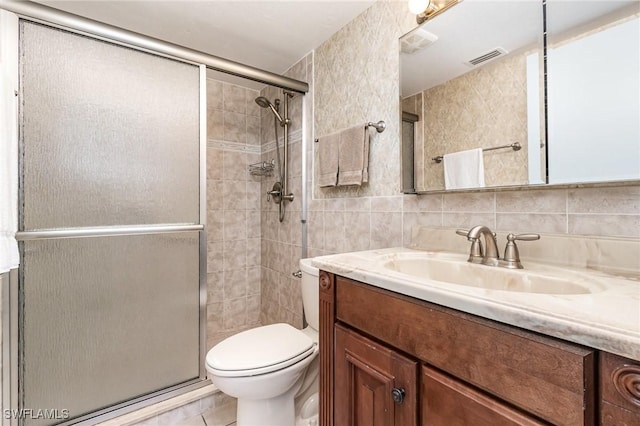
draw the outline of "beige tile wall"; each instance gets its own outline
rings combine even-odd
[[[424,147],[423,152],[425,169],[424,182],[417,183],[417,188],[424,190],[444,189],[444,173],[443,164],[432,161],[433,157],[473,148],[489,148],[519,142],[522,147],[518,152],[507,148],[483,153],[486,186],[522,185],[528,183],[528,164],[526,71],[526,58],[529,52],[524,52],[502,58],[440,85],[424,91],[424,109],[418,113],[424,123]]]
[[[379,1],[336,33],[315,50],[315,92],[314,131],[321,144],[323,137],[340,130],[366,122],[384,120],[388,128],[382,133],[373,135],[370,149],[369,184],[359,187],[313,188],[315,197],[322,198],[372,196],[381,196],[400,193],[399,164],[395,161],[399,154],[399,110],[398,106],[399,92],[399,74],[398,37],[409,30],[416,19],[409,14],[406,2],[388,1]]]
[[[264,325],[279,322],[285,322],[297,327],[302,327],[302,303],[300,287],[300,280],[291,274],[299,269],[298,263],[302,252],[301,198],[302,182],[302,120],[303,96],[297,95],[290,99],[289,115],[291,119],[289,143],[289,191],[294,194],[294,200],[286,205],[284,222],[279,222],[278,206],[272,202],[267,202],[265,194],[276,180],[276,176],[262,179],[262,191],[263,197],[261,213],[262,223],[262,291],[261,320]],[[269,161],[276,158],[273,114],[264,108],[262,118],[263,161]],[[311,83],[313,55],[309,54],[291,67],[284,75]],[[282,90],[267,86],[260,94],[273,101],[275,97],[283,99]],[[277,127],[282,159],[283,139],[282,128]],[[313,88],[306,96],[307,106],[312,105]],[[306,116],[310,121],[311,111],[307,111]]]
[[[261,179],[248,174],[248,165],[260,161],[260,109],[253,100],[259,95],[258,91],[214,80],[207,79],[208,144],[207,153],[207,239],[208,246],[207,275],[208,300],[207,309],[207,346],[211,347],[223,338],[259,324],[260,302],[261,252],[260,215]]]
[[[549,233],[640,238],[640,185],[620,187],[561,189],[536,189],[516,191],[493,191],[474,193],[450,193],[426,195],[406,195],[313,200],[314,209],[309,216],[309,248],[311,256],[398,246],[407,246],[410,242],[412,227],[418,225],[449,228],[469,228],[475,225],[484,224],[497,231],[524,233]]]
[[[542,189],[416,195],[399,195],[400,169],[398,145],[399,90],[398,83],[398,38],[415,26],[414,16],[409,13],[405,2],[379,1],[317,48],[314,65],[315,109],[314,120],[316,135],[320,137],[363,121],[384,119],[390,127],[372,141],[370,163],[371,179],[369,184],[359,188],[325,190],[312,186],[313,199],[309,200],[308,235],[309,256],[408,244],[412,225],[424,225],[442,227],[470,227],[477,224],[485,224],[499,231],[562,233],[605,236],[640,237],[640,185],[602,188]]]

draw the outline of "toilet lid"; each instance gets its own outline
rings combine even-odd
[[[219,343],[210,350],[206,357],[207,368],[220,376],[247,376],[267,373],[281,369],[293,364],[313,353],[315,348],[314,342],[301,331],[287,324],[273,324],[248,330],[232,336]]]

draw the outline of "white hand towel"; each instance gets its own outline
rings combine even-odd
[[[443,159],[444,165],[445,189],[451,189],[476,188],[485,186],[484,174],[483,153],[482,149],[478,148],[449,154],[445,154]]]
[[[336,186],[338,178],[338,162],[339,154],[340,134],[336,133],[320,138],[317,144],[318,154],[318,183],[320,187],[331,187]]]
[[[350,128],[340,132],[340,146],[338,164],[339,162],[338,186],[355,185],[360,185],[365,182],[368,182],[368,165],[370,134],[367,126],[361,124]]]

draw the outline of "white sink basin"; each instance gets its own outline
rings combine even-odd
[[[391,271],[437,282],[485,289],[511,292],[568,295],[588,294],[602,291],[604,287],[586,274],[554,267],[550,267],[534,264],[524,265],[529,269],[518,270],[474,264],[467,262],[466,257],[453,254],[423,252],[425,253],[398,253],[389,256],[383,264],[384,268]]]

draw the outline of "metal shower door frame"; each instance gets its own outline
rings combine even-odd
[[[206,264],[207,243],[206,230],[206,68],[264,83],[303,94],[309,91],[308,83],[187,48],[65,12],[40,4],[28,1],[0,0],[0,9],[15,13],[19,18],[72,32],[155,55],[200,66],[200,216],[199,245],[200,261],[199,282],[200,296],[200,335],[201,349],[199,370],[200,379],[191,384],[184,384],[176,389],[168,388],[161,394],[122,408],[110,410],[109,415],[91,418],[105,420],[206,385],[206,370],[204,364],[206,349],[206,299],[207,295]],[[17,420],[9,418],[7,410],[18,408],[18,269],[13,269],[1,289],[2,303],[2,407],[2,425],[17,425]],[[303,184],[301,196],[303,200],[301,224],[303,231],[303,257],[306,257],[306,236],[304,231],[306,223],[306,188]],[[313,131],[304,124],[302,147],[307,145],[307,139]],[[137,227],[129,230],[132,234],[145,234],[150,228]],[[307,112],[307,99],[303,96],[303,115]],[[303,160],[303,178],[307,176],[306,163]],[[113,234],[111,230],[103,229],[104,235]],[[164,229],[164,232],[173,232],[177,229]],[[54,237],[54,235],[41,235],[41,237]],[[22,239],[28,239],[28,235],[22,235]],[[161,231],[158,226],[153,231]],[[79,424],[89,424],[88,420]],[[16,25],[16,43],[18,30]],[[15,69],[18,74],[18,62]]]
[[[198,114],[199,124],[198,128],[199,182],[198,213],[199,223],[183,225],[156,225],[104,227],[39,231],[16,232],[16,237],[22,254],[24,241],[80,237],[120,236],[147,235],[190,231],[198,233],[199,263],[199,281],[198,285],[199,305],[199,353],[198,378],[151,393],[86,415],[68,422],[59,423],[59,425],[89,425],[107,420],[208,385],[205,364],[206,351],[207,255],[207,243],[206,220],[207,216],[206,189],[206,151],[207,113],[206,66],[201,64],[160,54],[155,55],[198,67],[199,91]],[[1,288],[2,307],[2,426],[18,426],[19,398],[19,313],[20,309],[19,288],[21,266],[8,274],[8,282]],[[19,21],[36,22],[54,28],[62,28],[40,20],[19,16],[15,30],[15,41],[19,38]],[[64,27],[65,31],[108,42],[112,40]],[[116,42],[114,44],[146,53],[155,53],[137,46]],[[19,63],[12,64],[18,73]],[[23,143],[19,136],[19,144]]]

